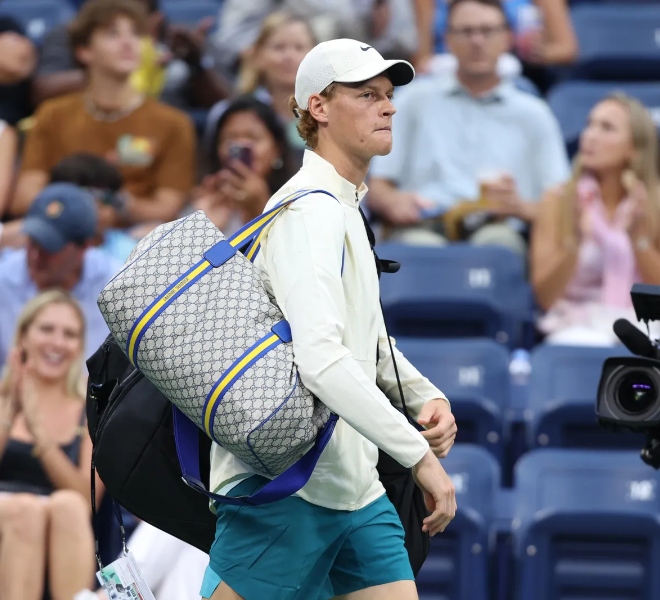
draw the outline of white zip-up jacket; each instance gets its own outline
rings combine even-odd
[[[302,168],[268,203],[266,211],[299,189],[323,189],[335,196],[336,200],[325,194],[311,194],[296,201],[279,215],[264,235],[260,252],[255,261],[267,289],[273,295],[291,327],[295,361],[303,384],[339,417],[336,428],[309,481],[296,495],[311,503],[338,510],[358,510],[385,493],[376,469],[379,447],[407,468],[416,464],[429,449],[426,440],[392,405],[400,406],[397,384],[379,302],[378,280],[373,256],[358,207],[367,190],[364,184],[358,189],[338,174],[332,165],[312,151],[306,151]],[[424,403],[445,396],[424,377],[395,349],[397,364],[409,411],[415,419]],[[210,488],[223,494],[252,471],[248,466],[222,447],[212,444]]]

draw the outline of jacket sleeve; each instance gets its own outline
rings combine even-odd
[[[291,326],[295,359],[302,383],[332,411],[365,437],[404,466],[410,467],[419,462],[428,450],[428,443],[390,403],[387,398],[367,376],[342,341],[347,309],[344,298],[341,267],[345,233],[344,211],[337,201],[323,194],[312,194],[296,202],[280,215],[268,232],[262,247],[264,264],[276,300]]]
[[[377,385],[395,406],[402,408],[399,390],[393,363],[395,360],[402,387],[407,408],[411,418],[417,419],[424,404],[429,401],[440,398],[445,400],[449,405],[449,401],[444,394],[415,368],[397,348],[395,340],[391,338],[394,355],[394,361],[393,360],[384,325],[382,322],[381,325],[378,346]]]

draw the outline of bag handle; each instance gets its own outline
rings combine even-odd
[[[327,195],[337,200],[335,196],[326,190],[318,189],[303,189],[288,196],[283,199],[273,208],[254,219],[245,225],[228,239],[221,242],[218,244],[224,244],[228,243],[235,248],[243,253],[250,261],[254,261],[261,247],[261,239],[265,229],[279,214],[291,204],[297,200],[307,195],[314,193],[318,193]]]
[[[173,405],[174,430],[177,453],[182,472],[182,479],[187,485],[211,499],[226,504],[238,506],[257,506],[281,500],[299,491],[309,480],[320,457],[333,433],[338,417],[332,414],[317,436],[313,447],[289,468],[251,495],[234,497],[215,494],[207,490],[201,478],[199,464],[200,435],[205,435],[199,427],[184,415],[177,407]]]

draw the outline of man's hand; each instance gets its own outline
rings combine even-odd
[[[433,203],[414,192],[406,192],[398,191],[392,193],[387,202],[377,206],[376,210],[383,219],[390,224],[396,226],[407,226],[419,223],[422,219],[422,212],[433,207]]]
[[[457,426],[448,402],[442,398],[438,398],[425,403],[421,411],[418,419],[418,423],[425,427],[426,431],[422,432],[435,456],[442,458],[446,457],[454,443],[457,432]]]
[[[215,22],[214,17],[207,17],[199,22],[195,29],[191,29],[185,26],[172,25],[169,29],[169,37],[170,47],[175,56],[192,65],[199,65],[204,51],[207,34],[213,26]]]
[[[457,509],[454,486],[451,480],[433,453],[429,451],[413,469],[413,474],[416,483],[423,492],[426,507],[432,514],[424,519],[422,530],[428,531],[432,537],[437,533],[442,532],[454,517]]]
[[[525,221],[532,221],[534,216],[534,212],[530,207],[529,203],[520,198],[515,181],[510,175],[504,175],[497,180],[490,182],[484,184],[485,188],[485,195],[489,210],[494,214],[504,217],[516,217]]]

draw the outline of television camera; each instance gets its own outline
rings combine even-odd
[[[632,356],[608,358],[604,363],[598,389],[596,412],[599,423],[604,427],[615,430],[626,430],[645,433],[648,440],[641,452],[642,461],[656,469],[660,469],[660,345],[627,320],[619,319],[614,323],[613,330],[625,347],[631,352]],[[660,286],[641,284],[635,284],[630,292],[637,319],[649,326],[650,321],[660,320]]]

